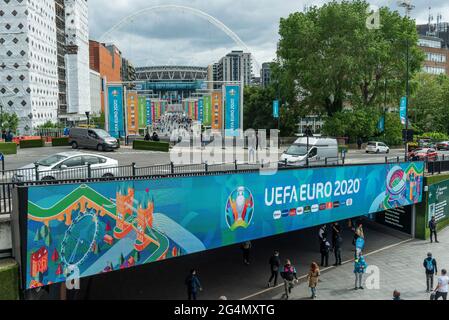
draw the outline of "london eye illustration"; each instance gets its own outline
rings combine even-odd
[[[91,252],[97,238],[99,230],[98,225],[98,217],[92,213],[86,213],[82,214],[80,213],[68,228],[61,243],[61,259],[64,264],[68,266],[77,267],[81,265],[87,258]]]

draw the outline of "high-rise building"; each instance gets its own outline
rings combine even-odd
[[[425,59],[423,65],[423,71],[427,73],[434,74],[445,74],[449,75],[449,49],[444,47],[443,46],[444,40],[440,38],[429,36],[420,36],[418,42],[419,46],[425,55]]]
[[[76,120],[80,118],[85,118],[85,112],[90,111],[90,86],[88,84],[90,79],[89,64],[89,40],[88,17],[88,9],[87,0],[65,0],[65,21],[66,43],[66,53],[65,57],[67,89],[67,117],[71,120]]]
[[[262,68],[260,72],[260,79],[262,87],[266,87],[270,84],[271,72],[271,63],[270,63],[267,62],[262,64]]]
[[[46,122],[57,118],[58,100],[59,101],[56,17],[55,0],[42,0],[38,1],[0,1],[0,101],[1,111],[18,114],[19,119],[18,134],[29,134],[33,128]]]
[[[132,63],[127,59],[126,58],[122,58],[121,73],[121,80],[124,82],[135,81],[136,79],[136,70]]]
[[[58,77],[59,96],[58,107],[58,117],[67,113],[66,78],[66,71],[65,60],[66,48],[65,43],[66,39],[65,34],[65,7],[64,0],[55,0],[56,22],[57,44],[57,55]]]
[[[252,66],[251,53],[245,53],[240,50],[238,51],[234,50],[226,55],[225,57],[221,58],[217,65],[217,81],[235,81],[239,82],[243,81],[244,85],[250,85],[252,76]]]
[[[99,73],[101,78],[102,83],[101,88],[101,106],[102,112],[104,112],[105,94],[105,87],[106,83],[111,82],[121,82],[121,73],[122,55],[119,49],[114,45],[108,45],[91,40],[89,42],[90,69],[95,71]]]

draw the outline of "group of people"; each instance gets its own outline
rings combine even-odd
[[[12,142],[13,140],[13,135],[11,131],[12,130],[5,131],[7,130],[3,130],[2,133],[2,140],[4,140],[4,142]]]
[[[180,113],[166,113],[161,116],[153,125],[153,130],[157,132],[163,136],[171,136],[173,132],[183,133],[181,132],[191,133],[192,121],[189,117],[184,114]]]

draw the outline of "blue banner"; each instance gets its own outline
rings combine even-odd
[[[200,98],[198,101],[198,120],[202,125],[203,121],[203,108],[204,104],[203,102],[203,98]]]
[[[225,87],[225,136],[238,136],[239,134],[238,129],[240,129],[240,86],[236,85],[229,85]]]
[[[273,117],[275,118],[279,118],[279,102],[278,100],[274,100],[273,103]]]
[[[407,97],[402,97],[400,103],[400,119],[402,124],[405,125],[406,123],[407,105]]]
[[[381,116],[381,117],[378,122],[377,129],[378,127],[379,132],[384,132],[385,130],[385,116]]]
[[[109,117],[108,115],[109,120],[108,125],[109,134],[115,138],[124,137],[125,134],[124,129],[124,122],[123,99],[123,88],[121,85],[107,87],[108,95],[108,111]]]
[[[84,277],[134,266],[292,231],[417,203],[422,201],[424,162],[393,164],[362,165],[278,171],[275,175],[262,175],[258,173],[245,173],[123,181],[110,181],[82,184],[53,184],[42,186],[29,186],[27,207],[20,215],[27,227],[27,239],[24,265],[26,288],[40,286],[65,281],[69,269],[76,267],[77,275]]]
[[[146,100],[146,125],[148,126],[152,124],[152,116],[151,105],[151,101],[148,97]]]

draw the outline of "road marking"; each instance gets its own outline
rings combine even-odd
[[[404,240],[397,243],[372,251],[368,253],[364,254],[365,257],[371,255],[396,247],[411,241],[415,239],[413,238],[409,238],[411,239]],[[284,286],[283,282],[274,287],[267,288],[258,292],[239,299],[240,300],[246,300],[270,291],[274,289],[280,288]],[[320,270],[323,272],[332,269],[336,268],[336,266],[331,266]],[[342,265],[350,263],[354,260],[353,259],[349,259],[349,260],[344,261],[343,260]],[[307,278],[307,274],[302,276],[298,277],[298,280],[302,280]]]

